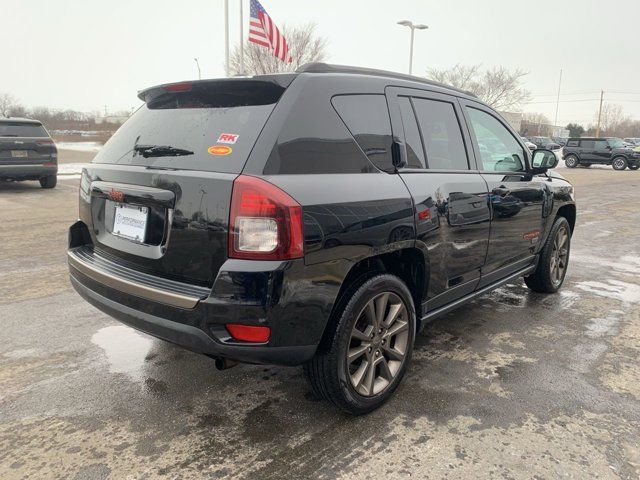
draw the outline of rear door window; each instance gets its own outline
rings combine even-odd
[[[37,138],[48,137],[47,132],[41,124],[20,122],[0,122],[0,137],[30,137]]]
[[[595,146],[595,141],[593,140],[581,140],[580,143],[580,147],[582,148],[593,149]]]
[[[372,94],[361,95],[342,95],[334,96],[331,101],[334,108],[362,150],[376,167],[388,171],[393,169],[391,150],[392,142],[391,125],[385,95]]]
[[[567,142],[567,146],[572,147],[577,147],[579,145],[579,141],[577,140],[570,140]]]
[[[433,100],[413,97],[412,102],[414,106],[421,135],[423,140],[426,157],[426,164],[428,169],[458,170],[469,170],[469,165],[459,122],[453,104],[445,101]]]
[[[241,172],[252,147],[285,88],[266,82],[235,80],[199,84],[197,88],[189,91],[153,91],[146,100],[146,104],[133,114],[114,135],[95,158],[93,163],[115,164],[234,173]],[[141,148],[155,146],[183,150],[179,156],[157,149],[159,154],[144,152]]]
[[[404,127],[405,141],[407,153],[407,167],[423,169],[426,167],[423,147],[421,138],[414,111],[409,97],[399,97],[398,100],[401,112],[403,127]]]

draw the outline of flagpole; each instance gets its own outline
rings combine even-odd
[[[225,74],[228,78],[229,74],[229,9],[228,0],[224,0],[224,6],[225,28]]]
[[[244,42],[243,27],[244,18],[243,11],[243,0],[239,0],[240,8],[240,48],[239,53],[240,51],[240,71],[238,72],[240,75],[244,75],[244,47],[243,40]]]

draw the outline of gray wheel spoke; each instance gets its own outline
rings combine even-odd
[[[369,342],[370,338],[370,334],[373,329],[373,327],[368,325],[364,332],[354,327],[354,328],[352,332],[352,337],[358,340],[365,342]]]
[[[373,301],[369,301],[365,307],[365,315],[370,324],[374,326],[375,328],[377,319],[376,320],[376,315],[374,303]]]
[[[382,356],[381,359],[379,363],[380,367],[381,376],[390,382],[391,382],[394,376],[389,367],[387,360],[383,357]]]
[[[366,389],[368,396],[373,394],[374,385],[376,376],[376,369],[375,365],[373,361],[369,361],[367,370],[365,375],[364,382],[364,386]]]
[[[404,310],[404,305],[400,303],[395,304],[391,304],[389,308],[389,312],[383,323],[383,328],[389,328],[400,315]]]
[[[362,344],[356,347],[349,349],[348,355],[347,359],[349,364],[359,358],[370,348],[368,343],[362,343]]]
[[[375,302],[375,306],[376,322],[375,324],[376,328],[381,328],[384,318],[388,301],[389,295],[388,293],[385,293],[376,298]]]
[[[398,351],[386,345],[382,347],[384,353],[389,359],[390,360],[402,361],[404,357],[404,353]]]
[[[386,333],[383,338],[388,339],[392,338],[394,336],[407,330],[408,328],[408,323],[405,321],[397,321]]]
[[[369,368],[370,363],[368,359],[363,361],[356,371],[351,376],[353,386],[357,389],[361,386],[364,378]]]

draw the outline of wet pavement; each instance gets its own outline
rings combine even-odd
[[[241,365],[222,372],[215,370],[213,361],[127,328],[82,301],[67,282],[65,257],[66,230],[77,214],[77,179],[62,180],[54,191],[41,190],[36,183],[0,184],[0,475],[0,479],[29,478],[111,479],[132,478],[374,478],[640,478],[640,263],[640,172],[593,169],[561,170],[575,184],[579,202],[578,222],[566,284],[559,294],[547,296],[530,292],[518,280],[431,323],[418,338],[412,365],[399,390],[387,405],[366,417],[352,418],[313,398],[300,369]]]

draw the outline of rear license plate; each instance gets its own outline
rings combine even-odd
[[[148,207],[128,205],[124,204],[116,204],[115,207],[114,217],[113,234],[138,242],[143,243],[145,238],[148,214]]]
[[[25,150],[12,150],[11,153],[12,153],[12,157],[17,158],[24,158],[28,157],[28,152]]]

